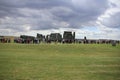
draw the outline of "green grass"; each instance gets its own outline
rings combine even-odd
[[[15,44],[11,43],[13,44],[0,44],[0,80],[120,80],[120,45],[118,45],[115,47],[105,44],[80,44]]]

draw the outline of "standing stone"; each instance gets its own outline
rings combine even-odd
[[[116,41],[112,41],[112,46],[116,46]]]

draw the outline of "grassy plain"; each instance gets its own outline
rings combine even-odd
[[[0,80],[120,80],[120,45],[118,45],[115,47],[112,46],[108,44],[83,44],[14,44],[12,43],[8,44],[4,44],[0,43]]]

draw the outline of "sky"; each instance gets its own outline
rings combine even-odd
[[[120,40],[120,0],[0,0],[0,35],[9,36],[14,36],[27,35],[36,36],[37,32],[38,33],[45,35],[52,33],[59,33],[63,34],[64,31],[71,31],[76,32],[76,38],[80,38],[81,40],[85,36],[90,39],[115,39]]]

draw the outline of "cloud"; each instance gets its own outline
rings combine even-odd
[[[101,21],[102,24],[109,27],[114,28],[120,28],[120,12],[116,13],[112,15],[109,16],[111,17],[105,18],[103,18],[105,19]]]
[[[120,28],[120,1],[118,0],[112,1],[114,0],[110,0],[110,5],[111,7],[107,10],[106,11],[103,15],[101,15],[98,19],[102,25],[112,28]]]
[[[1,10],[0,14],[1,18],[4,17],[15,18],[14,20],[16,23],[20,21],[19,20],[17,21],[15,20],[19,17],[20,17],[30,20],[29,23],[30,25],[34,25],[39,28],[34,28],[37,29],[44,29],[57,28],[56,25],[54,26],[53,24],[59,24],[60,22],[60,25],[58,25],[58,28],[67,26],[61,23],[65,23],[69,25],[68,27],[78,28],[83,25],[88,24],[89,24],[90,21],[92,21],[96,20],[99,15],[101,15],[108,6],[107,5],[107,0],[100,0],[102,1],[94,0],[90,1],[86,0],[53,0],[50,1],[46,0],[27,0],[13,0],[9,2],[9,1],[2,0],[1,3],[2,4],[0,8]],[[26,22],[24,22],[24,24],[27,23],[28,22],[26,19]],[[88,3],[91,5],[86,5],[86,3]],[[33,28],[32,28],[30,29],[35,29]],[[98,8],[100,9],[97,9]]]
[[[83,29],[87,26],[88,27],[94,27],[107,26],[104,28],[108,29],[108,27],[111,28],[119,28],[119,24],[120,19],[119,10],[120,8],[119,3],[120,1],[118,0],[112,1],[114,0],[9,0],[0,0],[0,30],[4,31],[9,30],[9,34],[14,34],[34,32],[41,31],[41,33],[43,29],[44,33],[46,30],[47,32],[49,31],[51,32],[52,30],[61,31],[63,32],[65,30],[75,30],[79,32],[80,31],[79,29],[83,30],[85,32]],[[97,32],[95,31],[91,32],[89,29],[86,33],[86,35],[92,33],[97,34]],[[100,29],[98,27],[99,31],[103,30],[100,28]],[[3,34],[4,36],[4,33],[0,33]],[[98,34],[100,35],[99,32]]]

